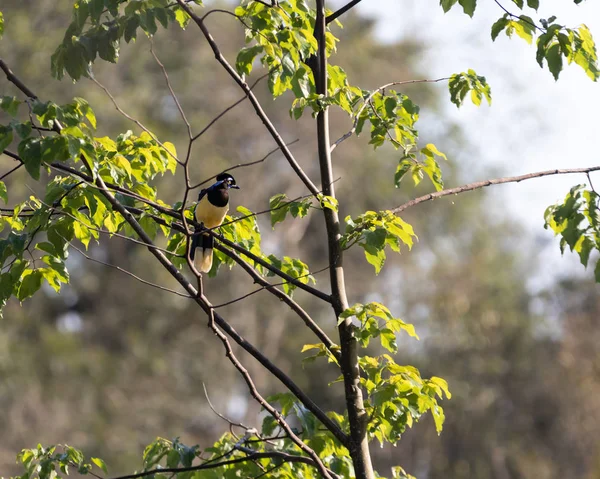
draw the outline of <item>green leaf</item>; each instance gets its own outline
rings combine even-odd
[[[491,104],[491,90],[489,85],[488,85],[485,77],[477,75],[475,71],[469,69],[466,73],[454,74],[450,77],[449,84],[449,89],[451,97],[451,101],[459,107],[461,106],[467,93],[471,90],[471,98],[474,104],[479,105],[484,96],[488,103]]]
[[[476,7],[477,0],[459,0],[459,4],[463,7],[463,12],[471,17],[473,17],[474,12]]]
[[[14,130],[22,139],[26,139],[31,134],[32,128],[31,123],[32,122],[28,121],[24,123],[15,123],[12,125]]]
[[[6,112],[9,116],[13,117],[17,115],[19,106],[23,103],[15,97],[7,96],[2,96],[0,99],[0,108]]]
[[[263,52],[264,48],[262,45],[254,45],[254,46],[242,48],[239,52],[236,58],[236,69],[240,75],[245,74],[247,75],[251,73],[253,65],[254,60],[256,56]]]
[[[338,200],[335,198],[330,196],[324,195],[319,195],[318,198],[322,207],[325,208],[330,209],[336,212],[338,211]]]
[[[21,284],[18,294],[18,299],[21,301],[31,296],[37,292],[41,286],[43,278],[42,272],[38,270],[26,270],[23,274],[23,278]]]
[[[12,129],[10,126],[6,126],[0,125],[0,152],[1,152],[9,146],[13,140],[13,134]]]
[[[539,7],[539,0],[527,0],[527,5],[531,8],[537,11]]]
[[[30,176],[36,180],[39,180],[40,176],[40,169],[42,161],[42,154],[40,140],[39,138],[34,138],[25,140],[20,143],[18,149],[19,155],[23,161],[26,169]]]
[[[385,328],[380,331],[380,336],[381,344],[384,348],[393,353],[397,352],[398,347],[397,346],[396,336],[392,330]]]
[[[491,36],[493,41],[496,41],[495,40],[501,31],[505,29],[509,23],[509,21],[506,15],[497,20],[492,26],[491,31]]]
[[[440,406],[436,405],[431,409],[435,425],[436,431],[439,434],[437,435],[441,434],[445,420],[445,417],[443,409]]]
[[[180,8],[175,9],[175,18],[178,23],[183,30],[186,28],[190,20],[190,16],[184,11]]]
[[[432,383],[438,386],[446,395],[447,399],[451,399],[452,395],[449,390],[449,389],[447,381],[442,378],[434,376],[428,380]]]
[[[399,162],[395,173],[394,180],[395,186],[398,188],[400,185],[400,183],[407,173],[411,171],[417,163],[416,159],[413,155],[409,155],[401,158]]]
[[[289,208],[287,201],[287,196],[284,194],[277,194],[270,198],[269,205],[269,209],[271,209],[270,218],[271,216],[271,225],[274,229],[275,224],[279,222],[283,222],[287,215]]]
[[[0,199],[2,199],[6,205],[8,203],[8,199],[7,190],[5,183],[2,181],[0,181]]]
[[[518,21],[510,21],[506,33],[510,35],[513,31],[520,37],[527,41],[527,43],[532,44],[534,32],[535,28],[533,20],[529,17],[521,14]]]
[[[451,9],[454,4],[456,4],[457,0],[440,0],[440,4],[442,7],[444,12],[446,13]]]
[[[546,53],[545,57],[547,61],[549,70],[550,70],[556,80],[558,80],[559,75],[563,67],[561,50],[560,49],[560,45],[557,43],[549,47]]]
[[[360,243],[360,246],[363,247],[367,261],[374,266],[376,274],[380,272],[386,259],[386,255],[384,249],[385,245],[385,241],[387,234],[385,230],[381,229],[377,229],[374,231],[368,231],[364,237],[365,241]]]
[[[4,31],[4,19],[3,14],[4,13],[0,12],[0,39],[2,38]]]

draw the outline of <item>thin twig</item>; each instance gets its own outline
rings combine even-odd
[[[23,166],[24,166],[24,163],[19,163],[19,164],[10,170],[6,173],[1,176],[0,177],[0,181],[4,180],[4,179],[17,170]]]
[[[79,248],[75,246],[72,242],[69,242],[70,246],[77,251],[88,260],[92,262],[96,263],[115,269],[127,275],[144,284],[155,288],[164,291],[189,299],[193,299],[187,294],[182,293],[159,285],[148,281],[141,278],[127,270],[115,265],[108,263],[102,261],[94,258],[88,255]]]
[[[589,171],[588,173],[587,171],[586,176],[587,176],[589,185],[593,192],[597,194],[597,193],[594,187],[591,179]]]
[[[497,5],[509,16],[516,19],[520,20],[530,25],[537,30],[542,31],[540,32],[544,32],[547,31],[538,26],[534,23],[527,19],[522,16],[514,14],[507,10],[498,0],[494,0]]]
[[[556,169],[536,172],[518,176],[498,178],[476,182],[449,189],[443,190],[418,197],[390,210],[393,213],[397,214],[415,205],[449,195],[454,195],[474,190],[493,185],[516,182],[552,175],[567,174],[588,174],[592,172],[600,170],[600,166],[586,168]]]
[[[160,145],[178,164],[182,163],[169,149],[165,147],[163,143],[157,138],[155,134],[146,127],[138,120],[126,113],[119,105],[114,97],[107,88],[96,79],[92,76],[89,76],[90,80],[95,83],[98,87],[104,91],[111,101],[116,110],[123,116],[137,125],[141,129],[150,135],[150,137]]]
[[[283,281],[278,283],[268,283],[263,286],[241,296],[223,303],[213,306],[213,309],[219,309],[234,304],[262,291],[266,290],[270,287],[274,287],[291,284],[287,281]],[[328,266],[317,271],[308,273],[297,277],[296,280],[304,277],[316,275],[329,269],[329,266]]]
[[[353,0],[349,2],[349,3],[342,7],[338,10],[326,17],[325,22],[327,24],[331,23],[362,1],[363,0]]]
[[[197,134],[192,137],[192,141],[196,140],[201,136],[220,119],[227,113],[248,98],[248,93],[242,97],[229,106],[215,117]],[[266,73],[258,78],[249,88],[250,92],[254,89],[256,85],[265,78],[268,77],[269,73]]]
[[[252,166],[261,163],[265,161],[273,154],[281,149],[279,146],[269,152],[264,156],[261,159],[245,163],[241,163],[228,168],[223,171],[223,173],[231,171],[239,168]],[[203,185],[216,178],[217,174],[216,174],[191,187],[193,190]],[[300,139],[296,139],[286,144],[286,146],[290,146],[298,142]]]
[[[250,428],[246,427],[243,423],[238,423],[231,420],[216,410],[211,401],[209,397],[205,383],[203,382],[202,384],[206,399],[212,411],[219,417],[230,424],[244,429],[247,430]]]
[[[150,44],[150,51],[156,62],[162,70],[167,86],[174,101],[184,123],[185,123],[188,133],[189,138],[192,139],[192,133],[191,126],[179,101],[177,95],[176,95],[172,86],[167,72],[165,67],[156,54],[154,50],[154,43],[151,37],[149,38]]]
[[[212,329],[215,334],[222,342],[226,352],[227,357],[241,375],[246,383],[252,397],[275,419],[278,424],[288,435],[291,441],[310,457],[309,463],[317,468],[323,477],[330,479],[333,478],[315,451],[303,442],[295,433],[278,410],[273,407],[268,401],[266,401],[258,391],[248,371],[237,358],[232,349],[228,339],[224,332],[218,327],[213,325]]]

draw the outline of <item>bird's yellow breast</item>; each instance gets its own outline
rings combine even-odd
[[[197,205],[195,212],[196,220],[203,223],[206,228],[213,228],[219,226],[223,221],[228,211],[229,207],[228,205],[221,207],[213,205],[208,201],[208,198],[206,194]]]

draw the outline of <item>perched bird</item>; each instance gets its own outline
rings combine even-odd
[[[239,189],[233,176],[227,173],[222,173],[216,176],[216,182],[209,187],[200,191],[195,210],[195,217],[197,222],[202,223],[205,228],[210,229],[221,225],[229,209],[229,188]],[[190,256],[198,270],[202,272],[208,272],[212,266],[213,248],[214,238],[206,233],[193,235]],[[202,247],[202,254],[195,260],[196,248]]]

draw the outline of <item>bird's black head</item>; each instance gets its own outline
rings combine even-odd
[[[228,173],[222,173],[216,176],[217,183],[218,182],[223,182],[224,187],[228,189],[231,188],[235,189],[239,189],[239,187],[236,183],[236,181],[232,175]]]

